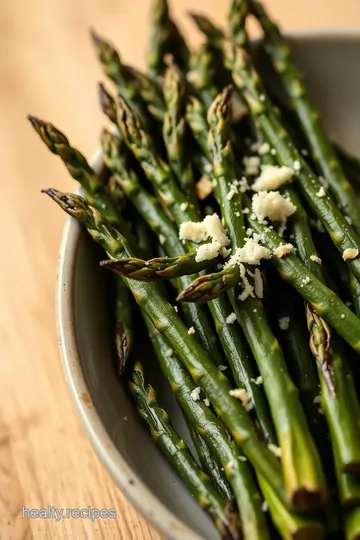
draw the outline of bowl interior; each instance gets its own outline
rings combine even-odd
[[[97,427],[89,417],[89,412],[77,393],[76,386],[79,378],[84,378],[95,411],[115,447],[110,466],[104,454],[108,450],[95,445],[119,485],[141,509],[146,516],[172,538],[196,539],[200,537],[213,540],[218,538],[214,528],[158,451],[148,432],[139,419],[125,385],[120,382],[116,376],[110,322],[108,314],[109,276],[106,271],[100,269],[98,263],[101,253],[83,231],[79,232],[76,224],[72,223],[64,249],[62,265],[70,264],[69,259],[74,261],[72,270],[73,282],[60,287],[60,302],[70,301],[73,311],[72,328],[64,328],[70,332],[76,331],[77,349],[69,361],[69,355],[63,354],[75,399],[92,438]],[[360,137],[360,72],[356,68],[360,52],[360,32],[359,37],[344,35],[323,35],[305,34],[292,37],[296,57],[306,76],[306,84],[332,138],[340,142],[356,154]],[[176,427],[188,442],[187,431],[178,408],[158,368],[150,348],[144,339],[140,323],[135,331],[136,341],[143,344],[138,354],[159,393],[160,401],[170,413]],[[123,477],[123,460],[134,475],[125,481]],[[145,495],[150,492],[161,502],[155,512],[154,499]],[[60,327],[70,323],[60,318]],[[78,369],[78,358],[82,369]],[[63,349],[67,347],[65,338]],[[128,489],[124,483],[129,482]]]

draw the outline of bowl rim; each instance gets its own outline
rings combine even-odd
[[[143,517],[160,533],[166,538],[173,540],[204,540],[168,509],[153,493],[130,467],[110,437],[104,426],[92,400],[81,363],[81,357],[76,335],[74,304],[74,274],[80,236],[82,231],[80,225],[72,218],[68,216],[63,233],[59,253],[56,298],[56,308],[58,339],[63,368],[70,393],[82,425],[97,455],[120,490]],[[345,41],[360,40],[360,27],[323,27],[285,32],[286,37],[300,42],[310,39],[322,40],[330,38],[335,41]],[[102,166],[101,152],[99,149],[91,162],[94,170],[99,171]]]

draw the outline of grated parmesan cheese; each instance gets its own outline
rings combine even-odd
[[[281,448],[271,443],[270,443],[267,445],[269,450],[277,457],[280,458],[282,454],[281,449]]]
[[[284,222],[290,216],[296,212],[296,206],[294,205],[277,191],[261,191],[252,197],[252,211],[260,221],[268,218],[272,221]]]
[[[210,260],[216,258],[219,254],[221,247],[220,243],[215,241],[216,242],[212,242],[204,244],[200,246],[196,249],[196,253],[195,260],[197,262],[202,262],[208,260]]]
[[[174,352],[173,349],[170,348],[166,350],[165,355],[165,356],[169,357],[173,355]]]
[[[269,153],[270,151],[270,145],[266,142],[263,143],[259,145],[258,150],[259,155],[265,155]]]
[[[284,331],[288,329],[290,324],[290,317],[286,316],[284,317],[283,317],[278,320],[279,328]]]
[[[265,165],[261,167],[261,172],[260,176],[256,179],[252,187],[254,191],[272,190],[276,190],[282,185],[291,179],[294,173],[292,169],[288,167],[282,166],[282,167],[270,165]]]
[[[261,509],[264,513],[268,511],[268,504],[266,500],[265,500],[262,502]]]
[[[256,296],[261,299],[263,298],[263,282],[261,273],[259,269],[257,267],[255,270],[255,276],[254,280],[255,292]]]
[[[196,331],[195,330],[193,326],[191,326],[188,330],[188,334],[191,335],[195,334]]]
[[[254,292],[254,287],[249,283],[248,279],[244,277],[242,281],[243,288],[243,292],[239,295],[238,294],[238,299],[241,301],[243,301],[247,299],[250,296],[254,298],[255,297]]]
[[[309,276],[306,276],[303,280],[302,278],[302,283],[306,285],[306,284],[310,283],[311,280]]]
[[[252,409],[253,405],[251,401],[251,397],[250,396],[245,389],[237,388],[232,390],[231,391],[230,389],[229,394],[233,397],[240,400],[245,409],[248,411]]]
[[[197,401],[200,399],[201,388],[200,387],[196,387],[191,393],[191,396],[192,400],[196,402]]]
[[[227,370],[227,366],[221,365],[218,366],[219,371],[220,371],[222,372]]]
[[[260,158],[257,156],[252,156],[248,157],[244,157],[243,159],[243,163],[245,168],[245,173],[248,175],[257,175],[259,171],[260,167]]]
[[[321,396],[319,395],[315,397],[313,401],[314,405],[315,404],[321,403]]]
[[[208,237],[208,233],[205,226],[204,222],[197,222],[187,221],[180,224],[179,232],[179,236],[180,240],[191,241],[195,243],[199,243],[206,240]]]
[[[184,202],[180,204],[180,208],[182,211],[186,211],[188,207],[188,203],[186,202]]]
[[[203,401],[206,406],[209,407],[210,407],[210,402],[208,398],[205,398]]]
[[[160,234],[159,237],[159,241],[162,246],[166,241],[166,239],[164,235]]]
[[[251,381],[255,383],[258,386],[260,386],[263,382],[262,376],[258,376],[256,379],[252,378],[251,377]]]
[[[343,251],[342,257],[344,261],[349,260],[351,260],[355,258],[359,255],[359,250],[355,248],[348,248]]]
[[[274,250],[274,253],[276,257],[281,259],[282,258],[288,254],[293,252],[295,250],[294,246],[290,243],[286,243],[288,244],[283,244]]]
[[[178,306],[175,305],[174,308],[175,312],[178,313]]]
[[[247,238],[243,248],[237,248],[233,256],[228,261],[225,266],[226,267],[237,265],[244,263],[254,265],[259,265],[262,259],[271,259],[271,253],[269,249],[262,246],[253,239],[251,238]]]
[[[317,197],[322,198],[326,196],[326,194],[325,190],[323,186],[321,186],[319,190],[316,194]]]
[[[208,177],[210,176],[203,175],[197,183],[196,182],[195,188],[197,197],[199,200],[203,200],[207,198],[213,191],[213,185],[212,180]],[[210,171],[206,171],[211,173],[212,169],[210,164],[206,164],[205,169],[210,166]]]
[[[226,323],[229,324],[233,324],[237,319],[236,315],[233,311],[226,319]]]
[[[300,161],[299,160],[295,160],[293,164],[294,171],[300,171],[301,167]]]
[[[310,258],[313,262],[315,262],[320,265],[321,263],[322,265],[322,261],[320,257],[319,257],[315,254],[313,255],[311,255]]]

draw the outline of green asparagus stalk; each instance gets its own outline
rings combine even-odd
[[[150,322],[146,323],[161,366],[189,422],[198,427],[199,431],[206,439],[213,453],[222,464],[237,499],[244,531],[244,538],[251,540],[260,537],[268,536],[263,512],[263,508],[259,509],[259,495],[245,458],[237,449],[233,442],[228,437],[222,425],[212,412],[201,400],[194,402],[192,394],[196,387],[188,374],[176,357],[169,358],[166,354],[167,345]],[[312,538],[322,538],[324,527],[314,520],[310,520],[286,509],[276,495],[263,478],[258,478],[269,505],[273,502],[277,512],[283,516],[282,521],[277,523],[280,532],[283,538],[298,538],[298,535],[305,534]],[[288,522],[292,524],[291,528],[284,524]],[[238,482],[242,477],[243,481]]]
[[[225,499],[230,500],[234,499],[231,489],[224,472],[223,467],[221,467],[213,456],[209,448],[204,439],[200,436],[195,427],[190,421],[186,419],[187,426],[202,468],[213,480],[215,486],[219,492]]]
[[[190,133],[188,127],[185,116],[186,96],[186,90],[184,76],[177,66],[172,65],[165,71],[164,82],[164,94],[167,111],[164,119],[163,130],[163,135],[167,152],[170,167],[175,174],[182,190],[189,198],[194,206],[198,206],[195,191],[194,173],[191,162],[189,147],[185,142]]]
[[[141,281],[153,281],[161,278],[172,279],[184,276],[188,276],[206,269],[209,267],[209,261],[196,262],[196,250],[185,254],[178,255],[174,257],[160,257],[151,259],[146,261],[138,258],[129,259],[125,259],[118,261],[114,261],[110,260],[106,262],[106,266],[120,274],[129,278]]]
[[[311,436],[296,389],[289,375],[280,346],[269,326],[264,308],[260,299],[248,297],[241,304],[240,308],[232,292],[231,299],[237,315],[241,310],[240,322],[258,365],[274,422],[281,451],[281,460],[285,482],[289,496],[293,500],[297,499],[297,503],[300,508],[307,508],[323,504],[326,498],[326,484],[317,450]],[[234,250],[243,246],[246,236],[241,215],[241,193],[236,193],[231,198],[227,197],[235,176],[235,162],[229,135],[229,114],[231,94],[229,88],[225,88],[218,96],[209,110],[208,117],[210,128],[209,144],[213,155],[213,165],[218,184],[218,194],[224,222],[229,234]]]
[[[206,109],[202,103],[195,97],[190,97],[188,101],[186,112],[186,117],[192,132],[196,140],[208,162],[209,166],[207,172],[209,175],[212,171],[211,154],[208,143],[208,133],[209,129],[206,117]]]
[[[248,35],[246,31],[246,19],[249,12],[249,8],[247,2],[243,0],[232,0],[231,5],[229,12],[228,19],[230,35],[234,42],[240,47],[247,49],[248,47]]]
[[[101,143],[104,161],[118,183],[139,214],[146,222],[152,231],[157,235],[162,246],[168,254],[181,252],[180,257],[186,258],[183,244],[180,241],[174,225],[155,197],[149,194],[139,181],[129,162],[128,150],[123,142],[116,136],[104,130],[101,137]],[[219,365],[224,364],[224,357],[220,348],[205,306],[195,306],[195,309],[183,309],[186,322],[196,330],[196,336],[208,352],[211,352],[215,363]],[[179,290],[190,283],[192,278],[187,275],[178,280],[177,285]],[[103,263],[118,273],[127,274],[116,267],[117,263],[121,264],[121,260],[107,262]],[[160,258],[164,264],[169,263],[169,258]],[[143,267],[146,268],[146,260]],[[130,259],[138,261],[140,259]]]
[[[115,341],[118,363],[118,372],[121,377],[124,373],[134,345],[133,320],[133,300],[130,293],[124,283],[122,279],[116,278],[114,285],[115,287]]]
[[[296,183],[309,205],[320,219],[335,245],[342,255],[346,249],[352,249],[360,251],[360,239],[351,228],[339,209],[329,195],[319,196],[324,188],[303,157],[293,145],[291,140],[279,121],[265,94],[260,80],[257,74],[250,66],[246,52],[227,41],[224,45],[224,53],[228,67],[232,69],[234,82],[240,91],[252,114],[259,129],[263,134],[266,141],[276,150],[278,162],[294,169]],[[360,280],[360,257],[347,260],[348,266],[353,274]]]
[[[254,405],[257,421],[267,443],[274,443],[275,439],[272,424],[262,390],[254,382],[257,376],[246,348],[236,327],[226,322],[232,311],[230,304],[224,297],[208,305],[216,325],[216,329],[231,367],[234,379],[238,387],[245,389]],[[168,255],[176,254],[182,251],[185,252],[175,227],[163,210],[156,199],[152,198],[141,186],[134,174],[130,174],[124,162],[126,151],[122,148],[121,141],[114,135],[104,132],[102,138],[102,146],[105,163],[119,181],[126,194],[136,207],[138,211],[157,235],[166,239],[163,245]],[[186,321],[196,329],[196,335],[199,335],[207,350],[211,353],[216,365],[223,364],[221,352],[217,349],[217,342],[211,338],[216,336],[199,305],[194,304],[189,311],[184,312]],[[193,278],[184,276],[181,280],[180,286],[188,286]],[[107,263],[114,269],[120,260],[116,260],[113,264]]]
[[[221,465],[230,484],[237,502],[243,528],[244,538],[250,540],[264,538],[269,538],[265,517],[261,508],[261,498],[252,472],[246,459],[237,447],[234,441],[229,438],[225,428],[210,408],[200,399],[194,400],[194,393],[197,387],[175,354],[170,358],[167,354],[168,347],[166,342],[150,322],[145,320],[148,330],[162,370],[170,384],[172,390],[189,423],[193,425],[206,443],[217,460]]]
[[[190,61],[190,70],[188,74],[188,79],[199,97],[206,107],[209,107],[218,92],[218,89],[216,84],[217,70],[217,66],[215,60],[213,47],[208,43],[204,43],[196,51],[191,54]]]
[[[158,406],[155,390],[149,385],[145,385],[143,369],[140,363],[136,363],[129,386],[136,401],[139,413],[149,428],[153,439],[170,462],[185,484],[192,493],[199,504],[209,515],[223,540],[237,540],[241,539],[240,526],[235,510],[230,502],[223,499],[216,491],[210,479],[199,467],[191,455],[183,440],[177,434],[171,424],[168,414]]]
[[[296,113],[304,133],[308,139],[314,161],[317,163],[324,177],[328,180],[331,193],[345,215],[349,216],[357,230],[360,231],[360,208],[357,202],[355,192],[343,172],[337,158],[330,141],[326,135],[317,112],[312,104],[302,81],[302,75],[295,65],[290,46],[285,40],[276,24],[270,18],[263,5],[255,0],[249,0],[249,8],[259,21],[265,33],[265,47],[271,58],[274,67],[279,75],[290,98],[291,104]]]
[[[203,15],[191,12],[189,14],[199,30],[206,36],[207,40],[215,46],[221,47],[222,42],[225,36],[224,32],[218,27],[212,23],[212,21],[207,17]]]
[[[345,531],[346,540],[360,540],[360,507],[357,507],[350,510],[345,511],[344,515]]]
[[[118,91],[121,92],[132,105],[139,115],[140,114],[148,123],[147,109],[142,99],[137,90],[137,80],[133,72],[125,68],[115,47],[108,41],[103,38],[93,30],[91,32],[91,36],[95,51],[104,73],[115,85]]]
[[[170,16],[167,0],[155,0],[151,13],[151,26],[152,30],[150,42],[148,62],[150,75],[153,77],[161,76],[164,72],[166,68],[166,55],[172,55],[176,64],[183,70],[187,71],[189,63],[189,59],[190,53],[185,41],[178,28],[173,21]]]
[[[162,123],[164,121],[165,109],[165,105],[162,90],[160,84],[155,80],[136,69],[131,66],[125,65],[123,67],[124,71],[129,73],[132,77],[134,86],[145,104],[151,117],[158,122]]]
[[[187,329],[175,312],[173,308],[162,296],[161,292],[155,284],[143,283],[131,280],[124,281],[132,292],[136,301],[153,323],[169,344],[169,353],[173,350],[177,353],[182,363],[189,371],[195,383],[200,386],[208,397],[215,410],[257,472],[263,476],[276,492],[279,497],[285,504],[289,503],[285,490],[279,464],[272,452],[260,443],[253,425],[248,414],[238,400],[230,395],[231,387],[228,380],[224,374],[214,366],[210,358],[201,346],[188,334]],[[74,217],[86,228],[93,239],[97,242],[114,258],[131,257],[132,253],[125,238],[115,229],[111,228],[102,215],[94,208],[88,205],[85,200],[78,196],[68,193],[64,194],[53,189],[44,190],[61,208]]]

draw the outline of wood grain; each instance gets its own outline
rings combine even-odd
[[[92,24],[120,47],[123,57],[137,66],[143,67],[148,33],[147,16],[151,0],[36,0],[28,1],[0,0],[0,94],[0,140],[2,171],[1,189],[2,245],[0,291],[0,539],[121,539],[154,540],[158,537],[116,489],[94,454],[79,425],[65,385],[59,358],[55,327],[54,292],[58,249],[64,217],[39,191],[47,185],[70,191],[73,186],[60,162],[45,150],[25,120],[26,114],[31,113],[52,121],[67,133],[74,144],[90,156],[95,147],[102,120],[97,103],[96,82],[101,76],[89,45],[88,30]],[[353,25],[360,22],[360,6],[358,0],[269,0],[268,4],[286,28],[334,25]],[[21,519],[22,505],[30,509],[55,505],[60,508],[85,507],[116,508],[117,520],[64,520],[57,524],[54,520]],[[174,9],[192,43],[198,40],[184,14],[190,9],[207,12],[223,23],[228,5],[224,0],[173,0]]]

